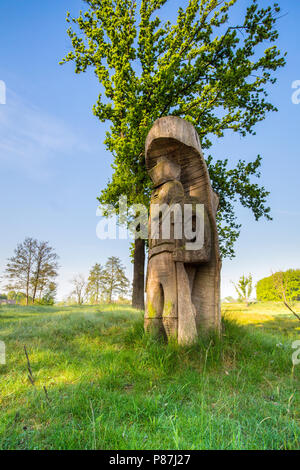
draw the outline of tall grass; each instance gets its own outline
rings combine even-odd
[[[250,317],[255,316],[254,306],[248,313],[241,309],[227,307],[222,338],[212,336],[201,339],[193,346],[181,347],[174,343],[167,344],[144,334],[142,313],[125,306],[69,307],[7,307],[0,308],[0,339],[7,343],[7,364],[0,367],[0,397],[1,402],[0,449],[259,449],[297,449],[300,443],[300,403],[299,392],[300,366],[292,368],[292,341],[299,338],[298,323],[291,318],[256,312],[267,317],[257,323]],[[27,363],[23,348],[26,345],[35,382],[32,386],[27,377]]]

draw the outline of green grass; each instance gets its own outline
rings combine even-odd
[[[300,365],[292,368],[292,342],[300,338],[300,324],[281,308],[274,304],[252,305],[248,309],[240,304],[224,305],[224,333],[221,341],[216,338],[204,339],[192,347],[180,347],[155,341],[143,333],[142,314],[127,306],[39,307],[0,307],[0,339],[5,341],[7,348],[7,365],[0,365],[0,449],[297,449],[300,445]],[[36,385],[31,385],[27,377],[27,364],[23,346],[27,348]]]

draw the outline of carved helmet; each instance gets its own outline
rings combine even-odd
[[[153,173],[155,165],[162,161],[164,156],[170,161],[179,165],[181,169],[180,180],[187,196],[193,196],[198,198],[201,202],[205,204],[209,212],[215,217],[218,202],[218,198],[212,189],[206,163],[204,159],[198,134],[193,125],[187,121],[175,116],[168,116],[159,119],[155,122],[148,135],[146,140],[145,149],[146,167],[149,173]]]

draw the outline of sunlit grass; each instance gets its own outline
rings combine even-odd
[[[184,348],[155,341],[143,333],[142,313],[127,306],[39,307],[18,307],[8,306],[0,308],[0,338],[7,344],[7,364],[0,366],[0,449],[253,449],[297,449],[300,443],[300,400],[299,396],[300,366],[292,367],[292,342],[300,338],[299,323],[279,305],[257,304],[248,307],[238,304],[229,304],[223,307],[225,317],[223,338],[203,338],[196,346]],[[24,351],[24,344],[27,349],[36,386],[31,385],[27,377],[27,363]]]
[[[224,318],[233,319],[242,325],[249,325],[261,327],[265,330],[274,331],[275,333],[282,332],[286,333],[288,335],[298,332],[300,333],[300,323],[281,302],[265,302],[263,303],[254,303],[249,305],[248,307],[244,304],[224,304],[222,309]],[[300,312],[300,303],[296,303],[294,309]]]

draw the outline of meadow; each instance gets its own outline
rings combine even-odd
[[[6,365],[0,365],[0,449],[300,449],[300,367],[292,364],[292,342],[300,339],[300,323],[280,304],[264,303],[247,306],[240,304],[223,304],[223,333],[221,338],[214,337],[204,338],[192,347],[181,347],[155,340],[144,334],[142,313],[127,306],[115,305],[60,307],[34,307],[0,306],[0,339],[6,343]],[[31,371],[29,374],[24,345],[28,355]]]

